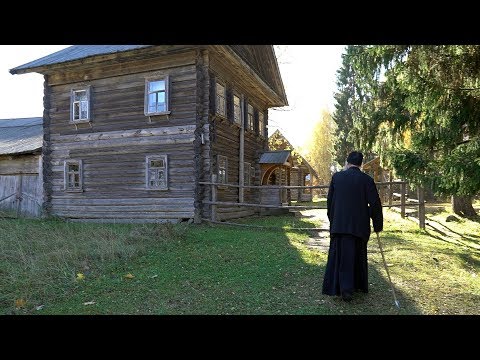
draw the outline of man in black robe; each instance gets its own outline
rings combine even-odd
[[[383,216],[380,198],[374,180],[360,169],[363,159],[362,152],[353,151],[348,155],[346,169],[333,175],[329,188],[327,199],[327,213],[330,223],[330,244],[326,269],[323,284],[322,293],[326,295],[335,296],[341,295],[343,300],[350,301],[355,291],[368,292],[367,242],[370,236],[370,218],[372,219],[374,231],[379,232],[383,230]]]

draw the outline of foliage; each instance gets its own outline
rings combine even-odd
[[[348,46],[345,54],[342,54],[342,67],[337,72],[337,83],[338,91],[334,96],[336,101],[335,110],[332,117],[336,124],[335,137],[336,140],[334,144],[335,152],[335,159],[342,167],[349,153],[354,150],[354,146],[352,136],[349,134],[353,127],[353,115],[352,113],[354,109],[353,103],[355,100],[356,92],[355,94],[353,71],[350,61],[349,55],[355,48]]]
[[[333,157],[334,149],[334,138],[335,124],[330,113],[328,111],[324,110],[321,115],[321,119],[316,123],[310,136],[307,142],[306,149],[308,152],[306,156],[309,163],[317,172],[320,182],[326,184],[330,181],[332,172],[332,166],[335,166],[335,161]]]
[[[480,132],[480,79],[477,74],[480,67],[480,46],[474,45],[405,45],[348,46],[342,70],[354,84],[349,86],[349,92],[343,92],[338,97],[336,119],[345,119],[348,111],[351,129],[348,134],[353,143],[380,154],[383,162],[393,166],[396,172],[410,181],[418,181],[425,186],[431,186],[438,194],[461,196],[472,196],[480,192],[480,148],[478,144]],[[346,100],[341,96],[348,97],[349,101],[345,106]],[[345,87],[345,79],[341,83]]]

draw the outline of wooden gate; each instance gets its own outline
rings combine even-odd
[[[41,215],[42,201],[42,194],[43,192],[42,185],[37,174],[21,175],[0,175],[0,212],[4,212],[10,215],[29,217],[38,217]]]

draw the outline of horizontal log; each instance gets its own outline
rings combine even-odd
[[[177,223],[181,222],[184,218],[161,219],[128,219],[130,218],[122,219],[117,219],[113,218],[113,219],[96,218],[94,219],[68,219],[69,222],[93,223],[104,223],[127,224],[132,224],[155,223]]]
[[[140,212],[160,212],[164,213],[192,212],[194,211],[193,201],[188,205],[176,204],[173,200],[171,204],[155,205],[117,205],[113,206],[99,205],[90,206],[70,205],[51,204],[55,212],[67,212],[71,213],[80,212],[87,214],[98,212],[108,212],[112,213],[123,212],[129,213]]]
[[[193,218],[193,211],[183,212],[142,212],[121,212],[117,213],[105,212],[93,212],[81,214],[77,213],[73,213],[61,211],[55,211],[55,209],[52,209],[52,214],[57,216],[64,217],[80,219],[96,218],[111,219],[124,219],[133,218],[140,219],[171,218]]]
[[[78,205],[83,206],[94,206],[98,205],[105,206],[112,206],[135,205],[141,204],[142,205],[168,205],[173,203],[183,205],[192,205],[194,200],[193,196],[189,198],[167,197],[169,198],[111,198],[105,199],[91,198],[71,199],[67,199],[62,197],[56,196],[52,196],[52,205],[69,205],[74,206]]]
[[[137,129],[118,131],[113,131],[96,133],[72,135],[52,135],[51,140],[57,143],[65,142],[69,143],[73,142],[94,141],[98,141],[116,139],[122,139],[157,136],[168,136],[182,134],[190,134],[194,132],[196,128],[195,124],[187,126],[177,126],[156,128],[144,129]]]

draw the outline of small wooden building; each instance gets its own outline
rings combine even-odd
[[[265,178],[266,171],[263,176],[262,184],[267,184],[299,186],[309,186],[318,184],[318,175],[305,158],[299,154],[283,134],[277,129],[269,138],[269,147],[271,151],[276,151],[280,154],[284,151],[288,150],[289,155],[288,166],[284,165],[280,166],[275,164],[271,167],[267,177]],[[301,190],[291,189],[288,196],[289,200],[298,201],[312,201],[312,191],[308,189]],[[284,183],[276,182],[273,180],[279,178],[286,179]],[[282,170],[285,174],[282,178],[280,173]]]
[[[0,213],[7,213],[19,216],[35,217],[41,215],[41,207],[43,199],[42,172],[42,157],[41,153],[43,137],[42,118],[23,118],[21,119],[10,119],[0,120]]]
[[[268,108],[288,105],[273,47],[268,45],[95,45],[91,46],[73,46],[10,70],[12,74],[36,72],[44,75],[44,143],[43,150],[45,213],[74,220],[101,222],[136,222],[187,221],[210,217],[211,206],[204,201],[211,200],[210,187],[200,183],[210,181],[215,174],[219,183],[242,185],[260,185],[259,155],[268,149],[267,136]],[[237,187],[223,187],[218,190],[218,202],[259,202],[259,192]],[[254,209],[235,206],[218,207],[218,220],[251,215]]]

